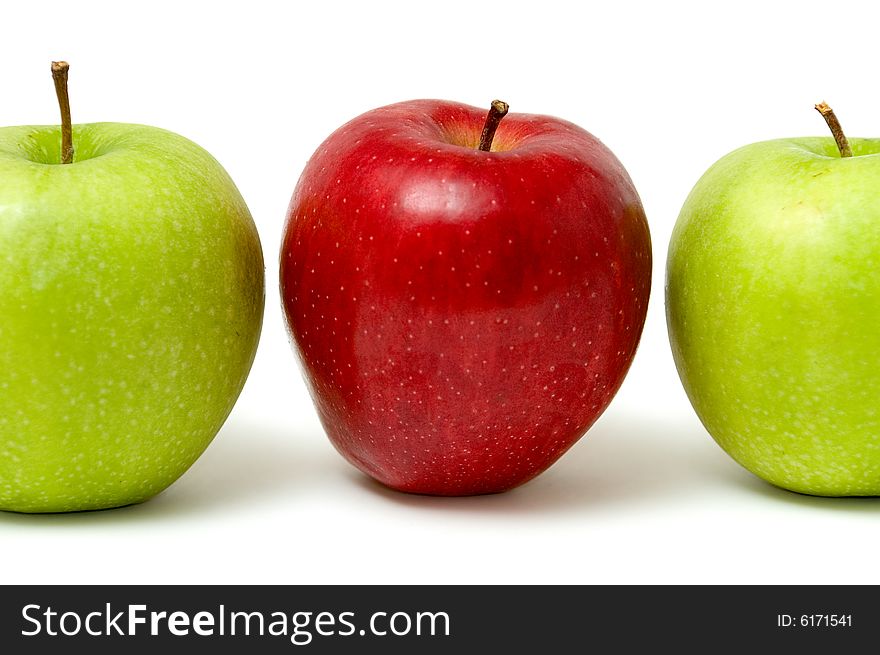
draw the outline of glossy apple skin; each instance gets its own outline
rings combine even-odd
[[[718,444],[745,468],[774,485],[800,493],[831,496],[880,495],[880,268],[880,139],[850,139],[855,157],[841,159],[832,137],[775,140],[748,145],[721,158],[697,183],[683,206],[670,242],[667,264],[667,318],[672,349],[683,385],[701,421]]]
[[[571,123],[547,116],[510,114],[500,124],[491,153],[476,149],[487,110],[448,102],[424,100],[400,103],[368,112],[340,128],[320,146],[302,174],[290,204],[280,258],[281,293],[287,322],[323,425],[336,448],[356,467],[393,489],[424,494],[459,495],[500,492],[526,482],[550,466],[590,427],[612,399],[632,361],[644,322],[651,281],[650,237],[641,202],[623,166],[597,139]]]

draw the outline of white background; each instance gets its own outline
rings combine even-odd
[[[706,435],[681,389],[668,348],[663,309],[663,275],[668,239],[681,204],[698,177],[713,161],[735,147],[766,138],[827,133],[812,104],[827,98],[852,137],[880,133],[876,2],[596,2],[447,0],[442,3],[151,2],[16,2],[4,7],[0,59],[0,126],[58,122],[48,62],[69,59],[74,122],[113,120],[158,125],[190,137],[215,155],[235,179],[256,218],[267,260],[267,305],[261,345],[248,383],[229,420],[205,455],[169,490],[144,505],[105,512],[48,516],[0,515],[0,582],[218,583],[453,582],[712,582],[880,582],[877,560],[878,502],[870,499],[824,499],[799,496],[769,487],[738,467]],[[606,414],[563,459],[532,483],[504,495],[455,499],[416,497],[390,492],[365,479],[336,454],[321,431],[283,329],[277,290],[277,253],[287,201],[305,161],[326,135],[347,120],[375,106],[418,97],[439,97],[480,105],[501,96],[517,111],[554,114],[576,122],[600,137],[627,166],[644,201],[655,245],[654,289],[644,338],[629,377]]]

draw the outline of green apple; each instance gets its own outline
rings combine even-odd
[[[707,171],[686,200],[670,241],[667,269],[667,319],[672,350],[683,385],[701,421],[720,446],[749,471],[778,486],[801,493],[835,496],[880,494],[880,250],[880,139],[852,140],[852,157],[842,156],[831,138],[792,138],[751,144],[725,156]]]
[[[228,415],[247,377],[258,344],[264,300],[264,270],[260,242],[248,208],[227,173],[207,152],[181,136],[153,127],[111,123],[73,126],[73,163],[62,165],[60,127],[25,126],[0,129],[0,509],[27,512],[55,512],[109,508],[143,501],[160,492],[185,472],[209,444]]]

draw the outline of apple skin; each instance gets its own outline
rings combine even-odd
[[[696,185],[683,207],[670,242],[667,273],[667,313],[670,341],[681,380],[701,421],[720,446],[748,470],[779,487],[806,494],[835,496],[880,494],[880,288],[880,140],[851,139],[855,157],[841,159],[831,138],[803,138],[762,142],[739,149],[718,161]]]
[[[264,299],[264,269],[259,239],[248,209],[228,175],[209,154],[190,141],[166,131],[145,126],[106,123],[74,126],[75,162],[59,165],[60,128],[29,126],[0,128],[0,487],[0,509],[22,512],[57,512],[109,508],[144,501],[171,484],[196,460],[220,428],[247,378],[259,337]]]
[[[526,482],[550,466],[587,430],[610,402],[630,366],[644,322],[651,280],[650,237],[641,202],[623,166],[596,138],[573,124],[547,116],[510,114],[500,122],[491,153],[476,149],[487,110],[444,101],[422,100],[390,105],[361,115],[336,131],[318,149],[301,175],[289,208],[280,257],[280,283],[285,317],[321,420],[334,446],[357,468],[393,489],[423,494],[460,495],[500,492]]]

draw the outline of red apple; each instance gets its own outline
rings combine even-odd
[[[593,424],[619,388],[635,353],[644,322],[651,281],[650,236],[640,199],[624,167],[601,142],[574,124],[545,115],[511,114],[501,121],[489,152],[477,148],[487,111],[453,102],[421,100],[390,105],[361,115],[337,130],[319,147],[302,174],[289,207],[280,260],[281,294],[287,322],[323,425],[336,448],[356,467],[393,489],[426,494],[455,495],[501,492],[528,481],[551,465]]]

